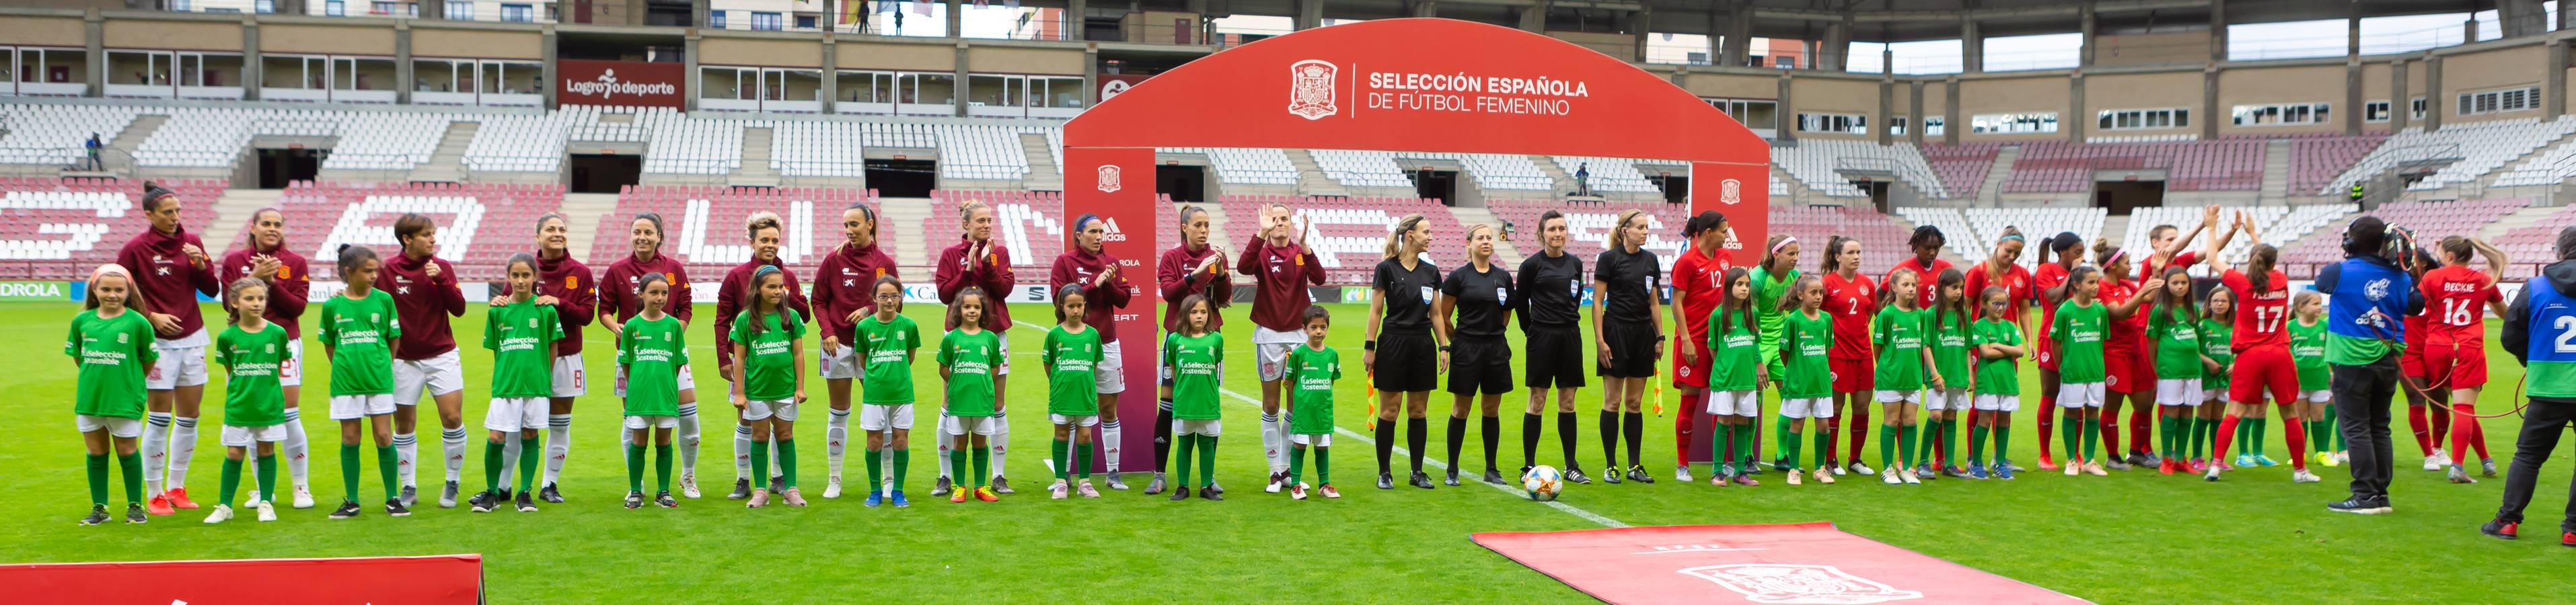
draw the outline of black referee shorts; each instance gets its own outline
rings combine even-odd
[[[1428,333],[1411,335],[1395,334],[1381,334],[1377,346],[1373,383],[1377,390],[1387,392],[1428,392],[1435,388],[1437,381],[1437,343]]]
[[[1584,340],[1575,325],[1561,326],[1533,326],[1525,329],[1525,377],[1524,386],[1536,389],[1553,388],[1579,388],[1586,385],[1584,367],[1591,356],[1584,346]]]
[[[1447,392],[1458,395],[1503,394],[1514,390],[1510,379],[1512,352],[1507,342],[1501,338],[1481,339],[1463,337],[1453,342],[1448,377]]]
[[[1650,378],[1656,373],[1658,335],[1652,322],[1625,323],[1617,322],[1606,322],[1601,328],[1603,340],[1611,350],[1613,356],[1610,363],[1598,366],[1595,375],[1610,378]]]

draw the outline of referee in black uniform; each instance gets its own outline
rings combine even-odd
[[[1654,377],[1665,337],[1661,325],[1662,306],[1659,296],[1662,267],[1658,255],[1643,248],[1649,230],[1647,214],[1633,209],[1623,212],[1606,242],[1608,249],[1597,256],[1594,275],[1594,315],[1597,365],[1596,374],[1604,378],[1604,404],[1600,429],[1605,451],[1604,479],[1614,484],[1620,481],[1615,450],[1622,433],[1626,436],[1629,465],[1626,478],[1642,483],[1653,483],[1640,458],[1644,421],[1641,406],[1649,378]]]
[[[1480,432],[1485,455],[1484,482],[1500,485],[1504,480],[1497,467],[1497,448],[1501,429],[1498,416],[1501,397],[1512,390],[1511,349],[1503,337],[1510,321],[1509,305],[1517,298],[1511,275],[1492,263],[1497,230],[1483,223],[1466,227],[1466,263],[1451,271],[1442,283],[1431,316],[1451,347],[1448,389],[1455,399],[1447,428],[1448,448],[1446,484],[1459,485],[1459,459],[1472,402],[1481,402]]]
[[[1563,460],[1562,478],[1569,483],[1585,484],[1591,481],[1580,469],[1577,457],[1577,415],[1573,406],[1575,392],[1586,383],[1583,370],[1584,341],[1578,330],[1580,295],[1585,271],[1580,259],[1565,251],[1570,235],[1568,220],[1557,210],[1547,210],[1538,221],[1540,252],[1526,257],[1519,267],[1510,307],[1519,314],[1526,358],[1524,386],[1530,389],[1522,432],[1523,474],[1534,465],[1547,392],[1554,390],[1558,403],[1556,415]]]
[[[1432,489],[1433,484],[1422,468],[1427,429],[1427,401],[1448,356],[1433,329],[1429,311],[1441,280],[1440,271],[1422,256],[1432,236],[1424,216],[1416,214],[1399,220],[1386,241],[1383,260],[1376,266],[1371,284],[1371,314],[1380,320],[1367,326],[1363,361],[1380,396],[1375,434],[1380,490],[1395,487],[1389,469],[1398,395],[1402,396],[1407,419],[1407,440],[1412,468],[1409,483],[1417,488]]]

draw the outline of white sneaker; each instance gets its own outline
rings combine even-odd
[[[1884,484],[1901,484],[1903,481],[1898,478],[1897,474],[1893,469],[1889,469],[1880,473]]]
[[[1872,474],[1873,470],[1861,462],[1855,461],[1847,465],[1850,471],[1855,474],[1864,475]]]
[[[1285,471],[1274,471],[1270,476],[1264,488],[1264,492],[1269,493],[1279,493],[1284,489],[1285,475]]]
[[[1068,484],[1062,480],[1058,480],[1049,486],[1050,499],[1062,500],[1067,498],[1069,490]]]
[[[1896,474],[1898,475],[1903,484],[1921,484],[1922,482],[1917,473],[1905,472],[1900,472]]]
[[[297,486],[294,490],[292,498],[292,507],[296,509],[309,509],[315,506],[315,501],[307,486]]]
[[[2063,471],[2066,476],[2079,476],[2084,470],[2084,464],[2073,460],[2068,460],[2063,466]]]
[[[1688,483],[1692,481],[1692,476],[1689,467],[1685,466],[1676,467],[1676,472],[1675,476],[1677,482]]]
[[[244,502],[244,507],[247,508],[255,505],[263,501],[262,494],[256,487],[247,490],[247,498]]]
[[[233,518],[234,514],[230,506],[218,504],[213,509],[208,516],[204,519],[204,523],[209,524],[217,524],[225,522]]]
[[[837,499],[841,495],[842,486],[839,479],[836,477],[828,479],[826,488],[823,492],[822,497],[826,499]]]
[[[2445,470],[2449,465],[2447,452],[2442,448],[2436,447],[2432,454],[2424,459],[2423,470],[2437,472]]]
[[[276,515],[275,508],[272,503],[263,502],[255,507],[256,515],[257,520],[263,522],[272,522],[276,520]]]
[[[700,498],[700,491],[694,479],[694,474],[683,474],[680,478],[680,483],[682,494],[685,498],[695,499]]]
[[[2291,480],[2294,484],[2301,483],[2315,483],[2321,481],[2321,478],[2309,471],[2304,469],[2294,470]]]
[[[1846,467],[1839,465],[1835,465],[1830,468],[1830,475],[1846,475]]]

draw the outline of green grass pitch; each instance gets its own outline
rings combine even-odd
[[[341,494],[332,425],[321,410],[321,359],[307,371],[316,509],[280,511],[280,522],[203,526],[201,509],[140,525],[75,526],[84,509],[79,440],[71,428],[72,366],[55,352],[72,304],[0,304],[0,349],[21,351],[19,370],[0,377],[0,458],[13,499],[0,509],[11,561],[91,561],[481,553],[494,601],[808,602],[890,598],[917,601],[1200,598],[1221,601],[1579,602],[1582,595],[1470,543],[1469,532],[1598,528],[1587,519],[1483,487],[1374,490],[1372,448],[1345,436],[1333,461],[1344,499],[1296,501],[1263,493],[1255,403],[1229,396],[1219,475],[1230,500],[1177,502],[1112,491],[1099,500],[1048,501],[1043,462],[1050,439],[1032,345],[1021,346],[1019,378],[1010,382],[1015,436],[1008,471],[1021,493],[994,504],[929,499],[931,445],[915,439],[909,509],[859,507],[860,455],[850,452],[851,497],[822,501],[824,414],[812,410],[800,424],[802,473],[813,507],[746,510],[724,498],[731,444],[711,385],[699,473],[707,496],[672,510],[623,510],[623,459],[614,439],[619,402],[598,388],[576,406],[575,442],[563,484],[569,502],[531,514],[438,509],[428,494],[412,518],[388,519],[378,507],[349,522],[322,518]],[[2292,485],[2287,466],[2240,471],[2215,484],[2139,471],[2076,479],[2033,472],[2014,482],[1949,480],[1896,488],[1852,477],[1837,485],[1784,486],[1775,472],[1751,489],[1673,483],[1670,420],[1649,418],[1645,456],[1659,483],[1570,486],[1561,502],[1630,525],[1833,522],[1846,531],[2103,603],[2362,600],[2540,602],[2558,600],[2576,551],[2550,544],[2571,464],[2566,447],[2554,453],[2520,543],[2482,538],[2473,529],[2492,515],[2502,480],[2454,486],[2421,469],[2399,409],[2395,515],[2368,517],[2329,514],[2321,505],[2343,495],[2344,468],[2317,468],[2325,483]],[[213,506],[219,468],[220,377],[211,388],[189,484],[197,501]],[[1258,399],[1248,338],[1231,332],[1225,390]],[[468,348],[465,417],[478,443],[489,356]],[[1357,368],[1365,306],[1335,305],[1334,346]],[[2483,411],[2507,409],[2521,369],[2498,351]],[[1352,371],[1336,410],[1340,426],[1367,434],[1362,376]],[[1585,468],[1598,471],[1597,390],[1578,397]],[[1516,468],[1522,392],[1505,396],[1502,465]],[[2015,459],[2035,461],[2034,396],[2016,416]],[[2509,459],[2517,418],[2487,421],[2491,451]],[[588,358],[594,376],[608,376],[607,335],[592,328]],[[1431,448],[1437,460],[1448,396],[1434,393]],[[461,342],[479,341],[480,305],[454,322]],[[926,403],[936,398],[936,374],[925,359],[915,370]],[[435,415],[424,411],[422,456],[436,459]],[[1540,463],[1558,464],[1553,426],[1541,441]],[[466,488],[480,487],[480,449],[468,457]],[[1474,467],[1483,455],[1472,428],[1462,459]],[[939,307],[915,304],[907,313],[934,326]],[[361,495],[380,494],[369,457]],[[427,464],[419,478],[433,492],[443,471]],[[1021,305],[1020,318],[1052,317],[1041,305]],[[700,382],[722,386],[711,364],[700,363]],[[1248,306],[1225,311],[1238,333]],[[2275,458],[2288,449],[2272,430]],[[821,408],[819,380],[808,388]]]

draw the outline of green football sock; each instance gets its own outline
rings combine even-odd
[[[86,473],[90,494],[94,505],[103,506],[107,504],[108,492],[109,456],[105,454],[88,454],[85,459]]]
[[[752,484],[755,489],[768,489],[768,473],[757,471],[769,468],[770,458],[770,443],[766,440],[755,439],[752,445],[750,456],[751,467],[754,471],[751,478]]]
[[[1939,432],[1940,422],[1936,420],[1928,420],[1917,424],[1920,434],[1918,445],[1915,440],[1906,440],[1906,447],[1909,453],[1913,454],[1914,458],[1907,463],[1909,467],[1914,466],[1914,460],[1927,461],[1932,460]]]
[[[909,449],[895,449],[893,453],[893,477],[892,481],[895,491],[900,492],[903,488],[906,482],[911,454]]]
[[[139,453],[127,453],[117,455],[120,471],[124,480],[124,489],[130,504],[139,504],[143,502],[143,477]]]
[[[664,443],[655,445],[655,463],[657,482],[657,493],[666,493],[670,491],[673,463],[673,455],[674,449],[671,444]]]
[[[780,489],[793,489],[798,487],[799,483],[797,465],[797,451],[792,437],[786,439],[778,439],[773,442],[778,450],[777,454],[781,475],[785,483]]]
[[[1895,450],[1898,446],[1897,432],[1900,428],[1891,424],[1882,424],[1879,431],[1880,435],[1880,452],[1882,461],[1881,470],[1892,469],[1897,460]]]
[[[1800,435],[1793,428],[1796,424],[1796,419],[1788,417],[1784,414],[1775,414],[1773,425],[1775,436],[1775,442],[1781,444],[1778,451],[1779,455],[1775,459],[1789,466],[1794,467],[1798,466],[1797,455],[1801,448],[1795,447],[1795,441]]]
[[[1726,474],[1724,469],[1732,458],[1728,452],[1728,437],[1732,435],[1731,425],[1722,424],[1722,420],[1709,435],[1712,472],[1722,476]]]
[[[1054,477],[1060,481],[1068,480],[1070,472],[1069,444],[1067,440],[1059,438],[1051,440],[1051,460],[1055,462],[1054,467]]]
[[[1917,424],[1907,424],[1900,427],[1899,432],[1899,438],[1901,442],[1900,450],[1905,456],[1904,463],[1906,468],[1910,469],[1916,466],[1919,459],[1915,457],[1920,438]]]
[[[2256,418],[2252,430],[2252,439],[2249,443],[2252,453],[2259,457],[2267,456],[2266,443],[2269,423],[2262,418]]]
[[[545,458],[542,442],[539,437],[528,436],[520,439],[523,454],[518,461],[518,473],[516,485],[521,486],[521,491],[531,491],[540,485],[535,480],[539,469]]]
[[[1781,460],[1791,467],[1793,472],[1800,469],[1799,462],[1803,448],[1803,434],[1795,431],[1788,431],[1776,440],[1780,445]]]
[[[2068,445],[2066,453],[2071,455],[2079,453],[2082,440],[2079,434],[2089,434],[2080,418],[2071,412],[2067,417],[2061,418],[2059,424],[2061,443]]]
[[[1176,471],[1174,477],[1180,485],[1174,489],[1186,489],[1187,480],[1193,461],[1191,454],[1196,444],[1195,435],[1174,435],[1174,455],[1172,461]]]
[[[1995,464],[2003,464],[2008,459],[2009,449],[2009,439],[2012,429],[2008,422],[1999,422],[1990,429],[1994,442]]]
[[[1312,448],[1315,459],[1315,466],[1318,484],[1327,486],[1331,483],[1330,478],[1329,447],[1317,446]]]
[[[1287,484],[1292,485],[1299,483],[1302,479],[1305,455],[1307,448],[1300,446],[1292,446],[1288,457]]]
[[[259,456],[254,464],[257,485],[264,500],[270,502],[276,502],[278,492],[274,489],[276,472],[276,455]]]
[[[867,449],[863,455],[869,489],[874,490],[880,489],[884,480],[884,452],[880,449]],[[880,498],[891,494],[881,494]]]
[[[972,447],[971,466],[974,473],[974,483],[976,487],[985,487],[991,476],[989,472],[989,464],[991,449],[987,447]]]
[[[1073,444],[1071,455],[1073,468],[1077,477],[1087,481],[1091,476],[1092,444],[1084,443]]]
[[[376,447],[379,474],[386,491],[388,500],[399,497],[400,485],[398,481],[398,470],[399,462],[394,447],[390,445]],[[497,478],[492,482],[497,483]]]
[[[1990,429],[1984,425],[1971,426],[1969,446],[1965,459],[1973,466],[1983,466],[1983,452]]]
[[[220,505],[229,507],[235,503],[234,499],[241,479],[243,460],[236,458],[227,457],[223,461],[221,468],[218,501]]]
[[[1759,429],[1750,419],[1746,418],[1734,426],[1738,435],[1737,440],[1740,453],[1739,458],[1748,470],[1756,464],[1760,454],[1757,442]]]
[[[2253,429],[2260,425],[2261,419],[2257,417],[2246,417],[2240,415],[2236,431],[2232,443],[2236,445],[2240,454],[2251,454],[2256,451],[2257,445],[2253,438]]]
[[[625,458],[627,469],[627,476],[629,480],[630,492],[641,492],[645,446],[630,442],[625,445]]]
[[[2086,418],[2082,424],[2082,450],[2083,458],[2088,461],[2099,461],[2096,457],[2099,443],[2100,420],[2097,416],[2093,418]]]
[[[1212,435],[1197,435],[1200,442],[1198,453],[1200,467],[1199,472],[1202,486],[1212,486],[1217,437]]]
[[[949,454],[949,464],[952,477],[959,478],[967,477],[967,448],[959,448],[951,447]]]
[[[487,441],[485,449],[484,462],[488,493],[499,494],[498,482],[503,470],[505,445],[496,441]]]
[[[340,448],[340,463],[345,492],[347,501],[357,501],[360,487],[360,446],[353,444],[342,444]]]
[[[1814,466],[1811,468],[1823,469],[1827,468],[1832,454],[1833,439],[1831,432],[1818,427],[1813,436],[1814,451],[1813,456]]]

